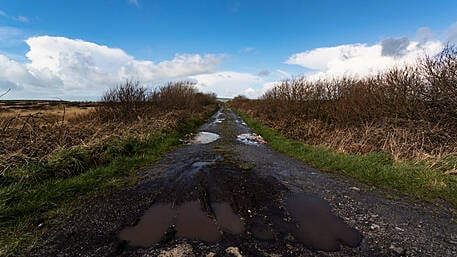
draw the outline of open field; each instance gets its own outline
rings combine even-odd
[[[100,103],[94,102],[79,102],[57,101],[24,100],[4,100],[0,102],[0,118],[4,119],[22,117],[33,116],[42,117],[49,120],[60,120],[64,119],[66,121],[79,117],[95,109]]]
[[[75,200],[108,188],[125,186],[134,181],[139,170],[155,161],[166,152],[181,144],[180,140],[193,131],[217,106],[215,96],[202,94],[186,83],[175,83],[150,92],[136,83],[128,82],[111,90],[104,95],[101,102],[93,103],[45,101],[3,101],[0,119],[0,235],[0,255],[15,255],[21,247],[27,247],[42,231],[37,229],[36,222],[54,217],[56,212],[68,212],[62,208]]]

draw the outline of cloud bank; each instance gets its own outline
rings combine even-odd
[[[146,60],[137,60],[120,49],[105,46],[81,40],[77,40],[60,37],[40,36],[27,39],[26,42],[31,49],[26,54],[28,62],[24,63],[19,63],[0,54],[0,91],[12,88],[12,92],[8,96],[12,98],[42,98],[57,97],[75,99],[87,98],[96,99],[108,88],[120,83],[127,79],[133,79],[148,83],[183,78],[193,75],[214,72],[223,57],[219,55],[178,54],[172,59],[156,63]]]
[[[418,41],[410,41],[407,37],[395,38],[388,38],[374,45],[360,44],[349,44],[331,47],[325,47],[294,54],[287,59],[286,63],[299,65],[305,68],[312,70],[313,74],[311,78],[347,75],[356,75],[361,76],[374,73],[395,65],[401,65],[415,62],[417,58],[426,54],[433,55],[438,53],[443,49],[444,45],[441,41],[435,40],[427,40],[427,30],[423,29],[421,32],[426,40]]]
[[[209,74],[202,74],[189,77],[194,80],[198,89],[204,92],[215,92],[221,97],[233,97],[237,95],[242,94],[252,98],[259,96],[256,88],[260,88],[267,82],[259,76],[248,73],[244,73],[231,71],[223,71]]]

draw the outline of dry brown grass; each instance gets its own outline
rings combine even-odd
[[[457,153],[457,75],[457,48],[448,45],[438,56],[420,58],[416,65],[396,67],[376,75],[358,79],[346,77],[327,80],[311,81],[301,78],[285,81],[264,94],[260,100],[248,100],[242,97],[235,98],[230,104],[280,131],[286,136],[316,145],[324,145],[338,151],[363,154],[375,151],[389,153],[396,159],[412,159],[443,158]]]
[[[155,133],[178,126],[179,122],[197,116],[201,116],[215,107],[215,100],[193,105],[192,108],[185,108],[184,103],[180,109],[176,106],[158,105],[146,98],[129,100],[121,102],[115,99],[109,99],[105,97],[102,102],[94,103],[89,103],[41,101],[1,101],[0,130],[0,175],[25,164],[39,162],[45,160],[55,153],[76,146],[88,147],[96,149],[111,141],[122,138],[132,138],[143,140]],[[139,89],[140,84],[128,82],[124,85],[120,85],[117,89],[134,86],[129,89]],[[125,95],[124,91],[115,90],[107,92],[119,96]],[[211,100],[213,96],[203,95]]]

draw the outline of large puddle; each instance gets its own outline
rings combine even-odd
[[[329,203],[316,195],[299,192],[291,192],[273,176],[261,176],[253,172],[244,172],[230,165],[217,162],[194,162],[190,168],[199,175],[190,176],[185,180],[174,179],[166,181],[158,197],[167,203],[157,203],[147,210],[135,226],[125,228],[119,234],[120,239],[127,241],[129,245],[139,247],[149,247],[157,243],[165,242],[172,237],[194,240],[212,243],[221,240],[233,240],[234,236],[239,236],[245,240],[253,239],[267,241],[273,244],[278,243],[277,247],[293,242],[299,243],[308,248],[326,251],[337,251],[343,245],[354,247],[360,244],[362,238],[358,231],[346,224],[343,219],[333,214]]]
[[[361,241],[361,235],[354,229],[348,226],[341,218],[336,216],[332,213],[328,202],[316,196],[300,193],[291,193],[285,201],[287,210],[294,221],[298,226],[291,231],[294,236],[307,247],[327,251],[334,251],[340,249],[340,243],[352,247],[356,247]]]
[[[191,143],[198,144],[207,144],[215,141],[221,137],[217,134],[209,132],[206,132],[202,131],[204,132],[199,132],[191,141]]]
[[[123,240],[128,241],[130,245],[134,246],[147,247],[151,246],[156,243],[160,242],[165,235],[167,231],[175,229],[176,237],[209,242],[213,242],[219,240],[221,235],[217,228],[216,224],[205,212],[201,210],[199,201],[192,201],[173,208],[171,204],[157,204],[150,208],[143,216],[136,226],[126,228],[120,232],[119,237]]]
[[[209,242],[214,242],[220,240],[223,232],[234,234],[241,234],[244,230],[243,223],[240,217],[236,215],[228,203],[213,203],[212,206],[215,212],[215,220],[202,210],[199,201],[189,201],[173,208],[171,204],[156,204],[146,211],[140,220],[137,225],[123,229],[119,234],[120,239],[128,241],[131,246],[148,247],[156,243],[160,242],[168,231],[173,230],[176,232],[176,237]]]
[[[170,204],[159,204],[154,206],[147,210],[141,219],[136,226],[123,229],[119,234],[119,237],[123,240],[129,241],[129,244],[133,246],[146,247],[150,246],[155,243],[159,242],[168,230],[171,225],[176,214],[176,211],[172,208]]]

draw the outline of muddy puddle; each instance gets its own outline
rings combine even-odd
[[[244,224],[242,220],[233,210],[227,202],[221,203],[212,203],[212,207],[214,211],[218,225],[219,225],[221,230],[224,232],[232,234],[240,234],[244,232]]]
[[[208,132],[201,131],[203,132],[199,132],[190,142],[196,144],[207,144],[215,141],[219,139],[221,137],[217,134],[209,132]]]
[[[258,240],[283,246],[287,243],[298,243],[308,248],[326,251],[336,251],[343,245],[354,247],[360,244],[362,238],[358,231],[347,225],[343,219],[333,214],[328,202],[315,195],[301,192],[291,192],[278,180],[271,176],[263,176],[254,172],[246,172],[232,165],[222,161],[210,162],[197,162],[192,163],[191,169],[199,170],[194,176],[187,176],[185,180],[179,179],[166,180],[158,197],[163,203],[156,204],[146,211],[136,225],[125,228],[119,233],[119,238],[128,242],[129,245],[139,247],[149,247],[157,243],[162,244],[171,238],[186,239],[212,243],[222,240],[233,240],[235,235],[243,240]]]
[[[170,204],[159,204],[152,207],[146,211],[141,219],[136,226],[132,227],[128,227],[122,230],[119,234],[120,239],[128,241],[130,245],[135,246],[143,247],[147,247],[152,245],[160,241],[161,239],[169,229],[171,225],[176,214],[175,210],[171,206]]]
[[[158,204],[153,206],[147,210],[140,220],[137,225],[123,229],[119,234],[119,238],[128,242],[131,246],[144,247],[149,247],[157,243],[161,242],[168,233],[172,233],[178,238],[182,238],[207,242],[215,242],[221,239],[222,233],[239,234],[245,231],[240,217],[236,215],[228,203],[213,203],[212,205],[215,211],[215,219],[211,217],[202,209],[199,201],[189,201],[174,207],[170,204]]]
[[[335,251],[340,249],[340,244],[352,247],[359,245],[361,241],[361,236],[357,231],[346,224],[343,219],[334,215],[331,210],[330,206],[328,202],[316,196],[303,193],[290,193],[285,201],[287,210],[294,222],[297,226],[291,231],[293,236],[309,248],[327,251]]]

